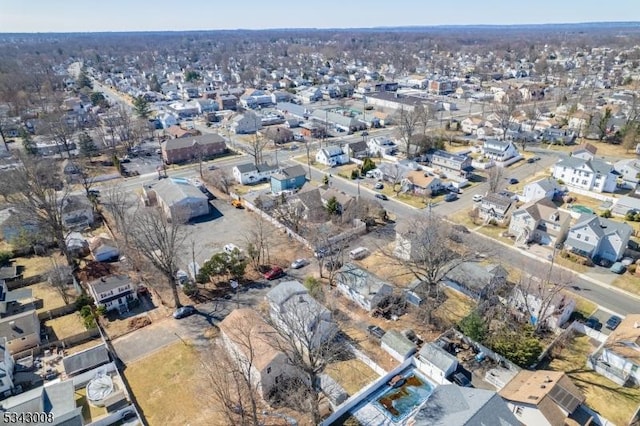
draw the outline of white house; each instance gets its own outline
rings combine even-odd
[[[526,426],[553,426],[565,424],[565,420],[585,401],[585,397],[564,372],[558,371],[541,370],[535,371],[522,370],[498,393],[506,401],[509,407],[519,421]]]
[[[204,194],[195,186],[184,180],[177,178],[171,178],[162,180],[149,188],[145,189],[148,198],[151,199],[154,197],[158,204],[163,210],[169,220],[176,220],[186,221],[209,213],[209,202],[208,197]]]
[[[279,171],[278,167],[267,164],[260,164],[256,165],[252,163],[238,165],[233,167],[232,172],[234,177],[237,182],[244,185],[251,184],[263,181],[267,181],[271,176]]]
[[[560,327],[568,321],[576,307],[576,303],[574,299],[562,293],[551,294],[545,293],[544,286],[538,286],[539,280],[536,276],[528,278],[534,280],[525,293],[519,286],[515,288],[509,301],[510,305],[522,314],[525,320],[530,321],[533,325],[537,325],[542,320],[546,327],[553,330],[560,330]]]
[[[89,226],[94,222],[93,207],[89,201],[85,196],[77,195],[70,195],[62,200],[62,222],[67,229],[81,228]]]
[[[553,177],[564,182],[568,186],[590,191],[601,192],[614,192],[616,188],[616,180],[618,176],[612,165],[599,159],[590,159],[586,160],[577,156],[572,156],[560,160],[553,166]]]
[[[393,155],[397,150],[397,146],[391,139],[383,137],[377,137],[369,139],[367,145],[369,152],[372,156],[385,155]]]
[[[450,383],[447,378],[456,371],[458,364],[457,358],[432,341],[423,346],[416,356],[416,363],[420,369],[438,384],[446,384]]]
[[[431,163],[433,168],[440,173],[446,173],[448,177],[467,177],[473,168],[471,164],[472,162],[472,158],[466,155],[451,153],[441,150],[436,150],[431,156]]]
[[[338,290],[365,310],[370,311],[376,308],[381,301],[387,296],[393,293],[393,289],[391,285],[365,270],[351,263],[347,263],[336,273],[335,280]]]
[[[518,150],[512,141],[506,141],[493,139],[489,139],[484,142],[483,147],[483,153],[486,158],[499,162],[503,162],[516,157],[520,155]]]
[[[381,347],[397,360],[402,362],[411,356],[417,351],[417,345],[397,330],[389,330],[381,337]]]
[[[560,186],[555,179],[549,178],[544,178],[539,180],[526,184],[523,189],[522,201],[527,202],[543,199],[553,200],[561,190]]]
[[[113,275],[94,280],[88,284],[89,290],[91,295],[98,306],[104,306],[108,312],[117,309],[120,313],[129,311],[128,304],[138,298],[133,284],[128,276],[124,275]]]
[[[277,338],[277,332],[263,320],[254,309],[242,308],[233,310],[219,325],[223,342],[231,358],[235,362],[246,377],[250,377],[252,384],[257,387],[262,397],[266,398],[274,387],[290,376],[293,370],[288,362],[285,354],[275,349],[271,343]]]
[[[344,151],[342,147],[334,145],[322,148],[316,153],[316,161],[322,164],[333,167],[349,163],[349,157],[348,153]]]
[[[565,244],[565,248],[576,254],[596,260],[603,259],[613,262],[620,260],[623,256],[628,244],[630,238],[633,232],[633,228],[627,224],[603,218],[593,214],[582,214],[574,225],[570,229]]]
[[[468,135],[475,134],[480,126],[482,126],[483,120],[481,117],[467,117],[460,122],[461,127],[460,128],[464,133]]]
[[[333,320],[330,311],[309,295],[307,290],[299,281],[283,281],[267,293],[266,298],[270,306],[270,315],[273,322],[278,325],[278,329],[286,336],[294,336],[305,341],[300,344],[309,344],[315,347],[326,343],[334,338],[338,327]]]
[[[3,395],[4,393],[13,389],[14,385],[13,379],[14,375],[14,367],[15,363],[13,357],[12,357],[7,345],[7,338],[3,336],[0,339],[0,395]]]
[[[640,160],[634,159],[626,159],[618,161],[613,165],[616,171],[624,181],[632,184],[636,184],[640,182]]]
[[[250,111],[243,114],[235,116],[231,119],[231,123],[230,127],[234,133],[239,134],[253,134],[260,130],[262,126],[262,122],[260,117],[255,113]]]
[[[490,193],[483,198],[479,207],[479,218],[488,222],[492,220],[498,223],[503,223],[509,218],[511,206],[514,204],[513,200],[509,197],[495,193]]]
[[[571,220],[571,215],[567,212],[559,210],[552,201],[546,198],[536,200],[526,203],[512,213],[509,225],[509,233],[516,238],[516,244],[522,245],[535,242],[545,245],[554,245],[558,242],[563,242],[567,235]]]

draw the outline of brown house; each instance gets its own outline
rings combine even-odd
[[[269,127],[263,132],[265,136],[270,140],[277,144],[281,144],[293,141],[294,139],[293,132],[287,128],[278,126],[279,127]]]
[[[162,144],[162,155],[163,159],[166,164],[172,164],[210,158],[224,154],[228,151],[224,137],[217,134],[207,134],[205,135],[192,137],[171,139]]]
[[[173,126],[168,127],[165,131],[166,134],[173,138],[183,138],[192,136],[196,136],[199,132],[195,130],[191,130],[180,128],[182,127],[175,125],[171,125]]]

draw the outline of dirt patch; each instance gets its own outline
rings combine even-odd
[[[400,265],[398,261],[391,259],[386,253],[392,253],[395,246],[395,241],[387,246],[377,250],[362,260],[357,262],[367,270],[381,278],[399,286],[404,287],[415,279],[415,276],[411,273],[409,269]]]
[[[326,368],[325,372],[338,383],[342,386],[349,395],[353,395],[378,378],[378,374],[365,364],[357,359],[351,359],[353,360],[342,361],[331,364]]]
[[[111,275],[115,273],[117,269],[113,264],[105,263],[101,262],[89,261],[81,268],[78,274],[78,277],[82,282],[87,283],[103,277]]]
[[[104,318],[100,319],[102,325],[111,340],[143,327],[150,325],[152,322],[148,315],[144,314],[133,318],[123,319],[116,318],[111,320]]]

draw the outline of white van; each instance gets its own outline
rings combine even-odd
[[[363,258],[367,256],[369,252],[369,250],[365,247],[359,247],[349,252],[349,258],[353,260],[358,260]]]

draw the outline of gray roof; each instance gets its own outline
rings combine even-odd
[[[458,359],[433,342],[425,344],[419,352],[419,355],[437,367],[441,372],[447,372],[452,367],[456,367],[458,363]]]
[[[208,200],[207,196],[200,191],[197,187],[186,182],[169,178],[170,179],[164,179],[152,186],[152,189],[156,192],[157,196],[163,200],[168,206],[172,206],[181,202],[186,199]]]
[[[614,166],[602,160],[598,159],[587,160],[580,158],[571,156],[573,157],[566,157],[557,163],[558,166],[567,167],[573,169],[577,169],[582,167],[586,165],[589,169],[596,173],[607,174],[614,171]]]
[[[536,184],[542,188],[545,192],[548,192],[552,190],[559,190],[560,188],[556,180],[550,177],[548,178],[540,179],[540,180],[529,183],[528,185],[536,185]]]
[[[509,141],[503,141],[494,139],[490,139],[485,141],[482,148],[486,151],[494,152],[498,153],[506,151],[512,143]]]
[[[0,403],[3,410],[20,413],[32,412],[31,413],[39,412],[52,413],[54,416],[54,425],[76,426],[83,425],[80,407],[76,407],[73,381],[68,380],[66,381],[56,382],[50,383],[45,386],[32,389],[21,394],[8,398]]]
[[[592,244],[569,237],[565,242],[565,246],[568,246],[579,250],[587,253],[591,253],[596,247],[596,242]]]
[[[599,238],[616,233],[623,237],[630,236],[634,230],[630,225],[609,219],[603,218],[595,214],[591,214],[585,213],[580,216],[575,224],[571,228],[571,230],[581,227],[585,225],[592,229]]]
[[[306,108],[302,106],[289,102],[281,102],[276,104],[276,108],[283,113],[287,113],[301,118],[308,114]]]
[[[376,294],[385,286],[391,288],[390,284],[364,269],[352,263],[347,263],[337,272],[335,279],[337,284],[342,284],[348,287],[367,298]]]
[[[278,167],[274,165],[270,165],[265,163],[266,164],[258,164],[256,167],[257,171],[263,173],[261,172],[266,172],[278,170]]]
[[[492,391],[467,387],[461,387],[451,384],[436,387],[431,395],[421,407],[415,416],[415,426],[432,426],[436,425],[449,426],[458,425],[471,426],[487,426],[491,425],[502,426],[520,426],[521,424],[510,410],[505,402],[497,393]]]
[[[246,173],[258,170],[254,163],[247,163],[245,164],[240,164],[235,166],[240,172],[241,173]]]
[[[463,262],[454,268],[445,275],[445,280],[449,280],[474,290],[481,291],[486,287],[490,285],[492,280],[496,277],[506,277],[506,271],[501,267],[497,265],[484,265],[474,262]]]
[[[225,144],[225,139],[217,133],[212,133],[198,136],[179,138],[168,139],[165,143],[165,150],[169,151],[176,149],[180,149],[192,146],[195,140],[198,145],[202,146],[214,144]]]
[[[39,332],[40,323],[35,310],[31,310],[4,318],[0,322],[0,336],[6,337],[8,341],[24,337]],[[15,323],[12,327],[11,323]]]
[[[70,376],[99,366],[110,362],[109,353],[105,344],[100,344],[95,346],[74,354],[72,354],[63,358],[63,364],[66,374]]]
[[[307,289],[298,281],[293,280],[291,281],[286,281],[282,282],[275,287],[266,294],[266,298],[269,302],[277,305],[281,305],[285,302],[290,298],[296,295],[307,294]]]
[[[67,212],[73,212],[79,210],[83,210],[91,207],[91,203],[89,201],[85,196],[75,195],[68,195],[63,201],[63,206],[62,211],[66,213]]]
[[[122,286],[128,285],[131,281],[129,277],[125,275],[111,275],[113,276],[104,277],[100,278],[89,283],[89,286],[93,288],[96,293],[100,293],[105,292],[116,289]]]
[[[358,142],[353,142],[348,144],[349,148],[355,153],[365,151],[368,149],[367,142],[365,141],[356,141]]]
[[[405,356],[415,352],[417,346],[401,333],[396,330],[390,330],[385,333],[381,339],[381,343],[385,344],[394,350],[398,353]]]
[[[295,165],[295,166],[288,167],[282,170],[281,172],[287,179],[290,178],[302,176],[306,176],[306,173],[303,167],[299,165]]]
[[[488,193],[482,200],[482,206],[489,205],[493,205],[501,208],[505,211],[514,201],[509,197],[500,194],[494,193]]]

